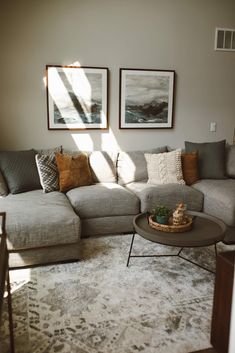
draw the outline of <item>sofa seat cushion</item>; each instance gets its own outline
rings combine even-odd
[[[141,212],[151,212],[154,207],[158,204],[164,205],[170,208],[175,208],[178,203],[182,201],[187,205],[187,209],[195,211],[201,211],[203,206],[203,194],[197,190],[185,185],[175,184],[153,185],[142,182],[135,182],[127,185],[126,187],[140,198],[141,202]]]
[[[37,190],[14,195],[10,194],[4,198],[0,198],[0,210],[6,212],[6,227],[9,240],[9,248],[14,250],[48,246],[78,242],[80,235],[80,220],[73,210],[67,198],[64,194],[57,192],[57,191],[45,194],[42,190]]]
[[[99,183],[89,186],[85,186],[73,189],[67,192],[67,196],[77,214],[82,218],[87,218],[104,217],[111,216],[128,215],[137,214],[139,211],[139,200],[134,194],[123,187],[115,183]]]
[[[136,215],[123,215],[121,216],[116,216],[89,218],[83,219],[81,220],[82,224],[82,237],[96,236],[105,235],[129,233],[133,232],[133,220]]]
[[[204,196],[204,212],[214,216],[224,221],[227,225],[231,226],[235,226],[235,179],[215,180],[211,180],[205,179],[193,185],[194,188],[203,192]]]

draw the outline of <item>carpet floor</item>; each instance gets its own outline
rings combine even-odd
[[[178,257],[146,258],[132,258],[128,269],[126,263],[132,235],[123,235],[82,239],[83,259],[79,262],[46,266],[29,269],[11,271],[14,328],[16,353],[182,353],[187,353],[192,351],[210,347],[210,331],[213,295],[214,275]],[[162,254],[177,253],[178,249],[157,245],[136,236],[133,248],[134,254]],[[185,256],[212,269],[215,267],[214,246],[204,248],[182,250]],[[8,330],[6,303],[4,307],[2,329],[1,352],[7,353]],[[221,243],[218,246],[219,251],[234,249]]]

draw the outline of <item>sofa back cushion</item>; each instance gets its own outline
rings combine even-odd
[[[4,151],[0,152],[0,168],[5,180],[6,180],[9,189],[12,194],[20,193],[38,189],[41,189],[41,186],[37,168],[35,158],[36,154],[34,150],[29,150],[25,151]]]
[[[232,146],[228,146],[226,150],[226,172],[227,176],[231,178],[235,178],[235,145],[230,145]]]
[[[112,183],[117,181],[116,165],[117,161],[117,152],[111,152],[113,151],[108,152],[104,151],[94,151],[89,153],[89,162],[94,183],[102,182],[107,183]]]
[[[53,148],[34,149],[36,153],[36,154],[45,155],[51,155],[57,153],[62,153],[63,149],[62,144],[61,146],[57,146]]]
[[[148,177],[147,167],[147,163],[144,154],[147,153],[154,153],[154,154],[158,153],[167,152],[167,147],[164,146],[152,149],[143,151],[120,152],[118,156],[117,166],[118,180],[119,185],[125,185],[132,182],[141,181],[147,181]]]

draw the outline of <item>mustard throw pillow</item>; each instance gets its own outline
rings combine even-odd
[[[56,156],[56,161],[59,173],[59,188],[61,192],[66,192],[72,189],[77,187],[91,185],[92,183],[92,177],[90,169],[88,160],[88,156],[84,153],[79,154],[76,156],[66,154],[62,154],[58,153]]]
[[[182,153],[181,158],[182,164],[183,178],[186,183],[186,185],[191,185],[198,181],[199,179],[198,160],[198,154],[197,152],[193,152],[191,153]]]

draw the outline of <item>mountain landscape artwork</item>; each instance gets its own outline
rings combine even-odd
[[[54,67],[48,67],[48,72],[47,76],[48,80],[48,109],[49,129],[72,129],[107,128],[107,69],[82,67]]]
[[[172,127],[173,90],[174,71],[138,70],[133,70],[121,69],[121,114],[120,118],[121,122],[121,128],[161,128]]]

